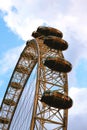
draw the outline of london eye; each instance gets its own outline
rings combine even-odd
[[[68,43],[61,37],[63,37],[63,33],[57,29],[50,27],[39,26],[37,30],[32,33],[33,39],[26,42],[26,45],[24,49],[20,55],[19,59],[15,67],[6,90],[0,109],[0,130],[67,130],[68,122],[68,109],[72,107],[73,102],[71,98],[68,95],[68,78],[67,74],[71,71],[72,67],[71,63],[64,58],[63,51],[65,51],[68,47]]]

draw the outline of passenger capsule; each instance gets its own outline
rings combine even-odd
[[[46,59],[44,63],[44,65],[51,69],[52,70],[60,72],[68,73],[67,72],[71,71],[72,67],[72,66],[69,62],[62,58],[58,57],[57,58],[53,57],[50,57]]]
[[[57,29],[50,27],[40,26],[37,28],[37,32],[41,34],[41,35],[50,36],[48,35],[56,36],[62,38],[63,36],[62,32]]]
[[[9,119],[8,119],[4,117],[0,117],[0,123],[4,124],[8,124],[9,123]]]
[[[64,40],[55,36],[49,36],[44,39],[44,44],[45,44],[51,48],[58,50],[64,50],[68,48],[68,43]]]
[[[22,88],[22,85],[20,83],[16,82],[11,82],[11,87],[15,89],[19,89],[18,90]]]
[[[24,74],[29,74],[29,73],[28,69],[23,66],[17,66],[16,69],[16,71]]]
[[[62,109],[67,109],[71,107],[72,107],[73,102],[71,98],[70,97],[58,92],[59,91],[45,91],[42,96],[41,101],[42,102],[43,102],[49,106],[52,107]]]
[[[16,104],[16,102],[11,99],[5,99],[4,102],[6,105],[15,106]]]

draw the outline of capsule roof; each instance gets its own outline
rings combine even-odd
[[[62,38],[63,37],[63,33],[57,29],[50,27],[40,26],[37,28],[37,32],[41,34],[41,35],[50,36],[48,35],[56,36]]]

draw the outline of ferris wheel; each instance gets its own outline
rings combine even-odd
[[[71,63],[68,62],[64,57],[62,51],[66,50],[68,47],[68,43],[64,40],[62,39],[63,35],[62,32],[54,28],[50,27],[39,26],[37,30],[32,33],[33,39],[29,41],[27,41],[26,45],[22,53],[21,54],[10,80],[5,94],[0,108],[0,130],[53,130],[67,130],[68,120],[68,109],[72,106],[73,102],[71,98],[68,95],[68,84],[67,73],[71,71],[72,67]],[[27,80],[31,79],[29,82]],[[26,87],[26,83],[27,85],[28,83],[27,88]]]

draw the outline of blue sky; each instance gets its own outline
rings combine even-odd
[[[5,22],[4,22],[2,17],[0,17],[0,46],[1,44],[0,51],[0,60],[1,58],[0,63],[1,67],[0,72],[0,101],[2,100],[7,86],[11,76],[12,72],[12,71],[14,67],[13,67],[16,63],[15,62],[13,66],[12,64],[12,67],[9,66],[10,67],[5,70],[5,63],[6,65],[9,61],[7,60],[10,60],[10,55],[9,51],[10,51],[10,53],[13,48],[17,48],[17,47],[22,45],[24,42],[20,37],[15,34],[7,27]]]
[[[1,43],[0,53],[3,53],[5,51],[9,50],[9,49],[17,46],[22,44],[23,42],[23,40],[22,39],[17,36],[19,35],[14,34],[6,25],[6,24],[1,16],[0,17],[0,45]],[[13,39],[14,39],[14,40],[13,41]]]
[[[69,48],[64,53],[65,58],[71,62],[73,66],[73,67],[72,71],[68,74],[69,88],[69,95],[73,98],[74,102],[74,103],[73,107],[69,110],[69,126],[68,130],[78,130],[76,129],[82,130],[82,129],[86,130],[87,126],[85,122],[86,118],[87,111],[87,100],[86,102],[87,96],[87,66],[86,68],[87,62],[87,13],[86,15],[87,9],[87,1],[85,0],[76,0],[78,1],[70,0],[61,0],[47,0],[15,0],[8,0],[7,2],[4,0],[0,0],[0,101],[1,103],[3,97],[10,78],[16,63],[18,59],[21,52],[25,45],[25,43],[28,39],[32,39],[31,34],[37,27],[44,24],[57,28],[63,32],[63,39],[65,39],[69,44]],[[77,123],[78,125],[78,117],[84,120],[80,124],[78,127]]]

